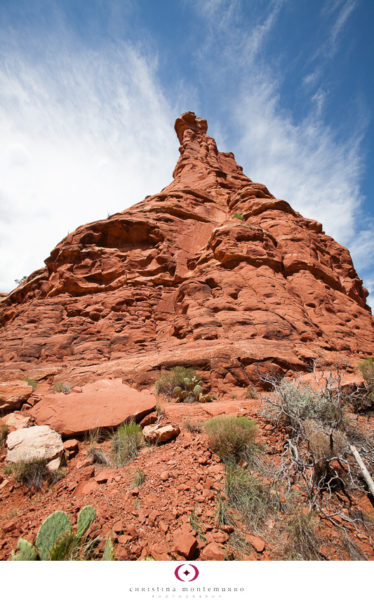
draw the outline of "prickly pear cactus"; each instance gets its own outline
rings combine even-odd
[[[73,554],[74,550],[79,548],[79,540],[76,534],[72,532],[66,532],[59,537],[50,553],[50,561],[60,561],[69,560],[73,559]]]
[[[192,378],[184,378],[184,384],[187,390],[191,391],[193,388],[194,383],[193,382],[191,379]]]
[[[92,524],[96,517],[96,513],[95,508],[91,505],[87,505],[81,509],[78,515],[77,524],[77,535],[79,539],[87,532],[89,528]]]
[[[177,387],[174,387],[173,391],[173,395],[177,398],[179,398],[182,392],[182,388],[179,386],[175,386]]]
[[[113,561],[115,560],[114,553],[114,548],[113,543],[111,537],[108,537],[108,538],[105,545],[104,552],[102,558],[103,561]]]
[[[17,547],[18,553],[12,553],[11,560],[24,561],[36,560],[37,556],[37,552],[34,546],[28,541],[20,537],[17,543]]]
[[[201,385],[198,384],[194,386],[193,393],[196,398],[199,398],[202,393],[203,390]]]
[[[71,524],[68,515],[62,511],[56,511],[50,515],[42,524],[38,532],[36,539],[36,546],[41,560],[51,560],[51,553],[59,537],[63,534],[71,531]]]

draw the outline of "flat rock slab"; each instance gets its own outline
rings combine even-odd
[[[80,393],[60,394],[51,394],[43,398],[30,412],[38,424],[47,424],[63,436],[79,435],[97,428],[116,427],[122,423],[129,420],[139,421],[147,414],[155,410],[156,400],[152,393],[144,391],[140,392],[122,383],[120,378],[109,380],[102,380],[85,385]]]
[[[50,461],[60,456],[63,451],[63,443],[60,435],[49,427],[45,426],[36,426],[20,429],[9,434],[6,442],[8,450],[6,457],[6,461],[16,463],[21,461],[30,462],[38,460],[46,460]]]

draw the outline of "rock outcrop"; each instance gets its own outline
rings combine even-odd
[[[186,112],[175,123],[180,146],[180,157],[174,171],[174,180],[158,194],[149,196],[131,208],[102,220],[82,226],[62,240],[45,261],[46,267],[32,274],[12,292],[0,300],[0,344],[1,376],[4,381],[26,374],[39,380],[63,373],[68,382],[82,384],[99,377],[123,377],[130,384],[145,386],[153,382],[161,368],[181,364],[198,367],[213,388],[227,384],[244,386],[255,380],[258,368],[275,373],[308,370],[315,357],[326,365],[374,352],[373,318],[366,302],[367,293],[356,273],[348,250],[323,233],[321,223],[301,217],[286,201],[275,198],[263,184],[253,182],[243,174],[232,153],[219,153],[214,139],[206,135],[207,122]]]

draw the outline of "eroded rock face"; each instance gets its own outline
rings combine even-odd
[[[46,267],[34,273],[5,298],[0,298],[0,343],[1,377],[5,380],[18,376],[20,371],[38,379],[39,374],[59,370],[74,383],[84,383],[98,377],[124,377],[127,382],[140,386],[149,385],[157,378],[160,368],[181,364],[194,366],[205,372],[213,389],[226,384],[247,385],[254,380],[258,369],[275,370],[279,372],[308,370],[313,358],[327,365],[340,361],[356,365],[358,355],[371,355],[374,351],[373,319],[366,303],[367,293],[353,266],[349,251],[324,234],[321,224],[301,216],[285,201],[276,199],[265,186],[246,177],[232,154],[219,152],[214,139],[206,135],[207,122],[187,112],[176,121],[176,130],[181,146],[173,181],[158,194],[146,198],[131,208],[100,221],[82,226],[62,240],[46,260]]]

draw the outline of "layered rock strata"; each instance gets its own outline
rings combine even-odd
[[[198,367],[214,387],[225,383],[243,386],[256,379],[258,369],[278,373],[309,369],[313,358],[325,364],[340,362],[352,363],[352,358],[374,353],[373,319],[366,301],[367,293],[357,275],[348,251],[324,233],[320,223],[303,217],[284,200],[276,199],[263,184],[252,182],[237,164],[233,154],[219,152],[213,138],[207,136],[207,122],[186,112],[176,122],[175,126],[180,145],[180,157],[173,173],[174,180],[160,192],[109,218],[82,226],[62,240],[45,261],[46,267],[32,274],[12,292],[0,300],[0,354],[2,379],[17,378],[21,372],[40,379],[65,373],[70,381],[83,383],[98,377],[124,377],[127,382],[142,385],[151,384],[160,368],[183,364]]]

